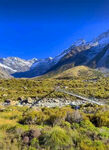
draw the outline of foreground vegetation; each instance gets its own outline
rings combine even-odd
[[[0,81],[0,138],[0,150],[68,150],[105,150],[109,149],[109,88],[109,77],[102,77],[97,74],[97,76],[87,76],[86,73],[82,72],[83,76],[79,77],[69,76],[67,71],[63,76],[58,76],[51,78],[38,78],[33,80],[25,79],[10,79],[6,80],[2,79]],[[30,109],[30,108],[26,107],[11,105],[7,106],[3,106],[2,103],[6,100],[10,99],[13,103],[18,101],[19,97],[23,97],[23,99],[30,97],[38,99],[43,97],[47,95],[47,97],[62,98],[69,99],[73,101],[76,98],[56,91],[54,89],[58,86],[67,90],[72,91],[81,95],[92,98],[93,97],[98,99],[104,101],[106,105],[100,106],[89,104],[81,105],[77,111],[74,107],[68,106],[60,108],[57,107],[53,108],[39,108],[34,107]],[[55,91],[49,95],[49,93],[54,90]]]
[[[105,106],[87,105],[83,106],[78,110],[76,110],[68,106],[69,107],[57,108],[45,108],[29,109],[25,107],[20,107],[10,106],[3,108],[2,106],[0,109],[0,149],[3,150],[35,150],[37,149],[52,150],[50,149],[57,150],[61,149],[66,150],[66,149],[73,150],[105,150],[109,149],[109,108]]]

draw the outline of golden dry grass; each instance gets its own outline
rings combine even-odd
[[[0,127],[3,125],[12,125],[12,126],[16,125],[16,121],[15,120],[11,120],[2,118],[0,118]]]
[[[78,67],[74,67],[70,69],[69,69],[58,75],[55,77],[77,77],[81,74],[79,73],[83,73],[84,72],[88,74],[92,74],[93,73],[91,69],[85,66],[76,66]]]

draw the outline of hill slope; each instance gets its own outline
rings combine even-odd
[[[101,75],[101,73],[92,69],[89,68],[85,66],[78,66],[73,68],[72,68],[65,71],[60,74],[59,74],[55,77],[58,78],[62,79],[63,78],[64,79],[76,77],[81,77],[86,78],[89,77],[87,78],[92,77],[94,77],[92,78],[99,76],[97,75]]]
[[[7,71],[3,70],[4,69],[0,67],[0,78],[11,78],[11,74],[10,76]]]
[[[78,66],[83,65],[88,66],[92,68],[101,68],[103,67],[108,69],[109,67],[109,44],[109,31],[108,31],[97,37],[97,38],[90,42],[82,42],[78,44],[80,45],[73,45],[68,49],[70,49],[67,54],[63,56],[58,63],[47,71],[48,74],[50,72],[52,74],[56,72],[61,72],[73,67],[74,66]]]
[[[59,79],[70,79],[79,78],[90,79],[102,77],[104,76],[101,72],[101,71],[94,69],[88,68],[90,67],[84,66],[83,65],[81,66],[72,67],[69,69],[65,69],[64,67],[64,70],[62,66],[61,69],[57,70],[58,71],[53,71],[49,72],[46,74],[39,77],[37,78],[40,79],[52,78]]]

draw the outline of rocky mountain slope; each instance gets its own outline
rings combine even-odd
[[[73,43],[69,48],[64,51],[59,55],[54,58],[50,57],[45,59],[38,59],[34,58],[30,60],[26,60],[16,57],[14,57],[0,58],[0,67],[4,70],[9,74],[15,77],[25,77],[29,78],[39,76],[49,72],[56,73],[58,72],[59,73],[63,71],[71,68],[75,66],[78,66],[83,65],[88,66],[92,68],[97,68],[102,70],[106,73],[109,69],[109,31],[103,33],[93,40],[89,42],[87,42],[83,39],[81,39]]]
[[[1,67],[0,68],[0,78],[12,78],[12,77],[6,70]]]
[[[88,66],[92,68],[97,68],[101,70],[101,71],[104,70],[103,68],[105,68],[105,72],[109,67],[109,51],[108,53],[109,47],[109,31],[108,31],[97,37],[97,38],[90,42],[84,42],[83,40],[79,41],[79,43],[78,45],[74,45],[74,44],[68,49],[70,49],[67,54],[63,56],[58,63],[49,70],[46,72],[57,72],[59,73],[70,68],[75,67],[73,66],[78,66],[83,65]]]

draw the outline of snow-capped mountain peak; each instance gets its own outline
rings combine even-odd
[[[97,42],[101,45],[105,45],[109,43],[109,29],[108,31],[103,33],[98,36],[95,40]]]
[[[37,76],[41,75],[45,73],[53,67],[55,68],[56,64],[58,66],[63,63],[70,63],[68,62],[75,64],[75,65],[88,64],[89,60],[91,62],[92,59],[97,55],[104,49],[104,51],[103,51],[105,54],[102,60],[103,60],[104,63],[99,63],[100,65],[98,66],[103,66],[101,65],[105,63],[105,60],[103,59],[107,58],[108,52],[105,53],[105,48],[108,43],[109,45],[109,31],[103,33],[93,40],[89,42],[87,42],[83,39],[78,40],[71,45],[71,46],[55,57],[54,58],[50,57],[43,59],[39,59],[35,58],[28,60],[22,59],[18,57],[14,57],[0,58],[0,67],[2,68],[11,74],[16,77],[30,77]],[[100,56],[101,58],[101,55]],[[59,62],[59,65],[58,64]]]
[[[29,70],[29,69],[31,66],[36,60],[37,59],[32,60],[28,60],[30,61],[22,59],[18,57],[8,57],[6,58],[0,58],[0,66],[1,66],[6,69],[6,68],[12,72],[10,73],[17,72],[21,72]]]
[[[50,60],[53,60],[53,58],[51,57],[47,58]]]
[[[78,40],[71,45],[78,46],[86,44],[86,40],[82,39],[80,39]]]

